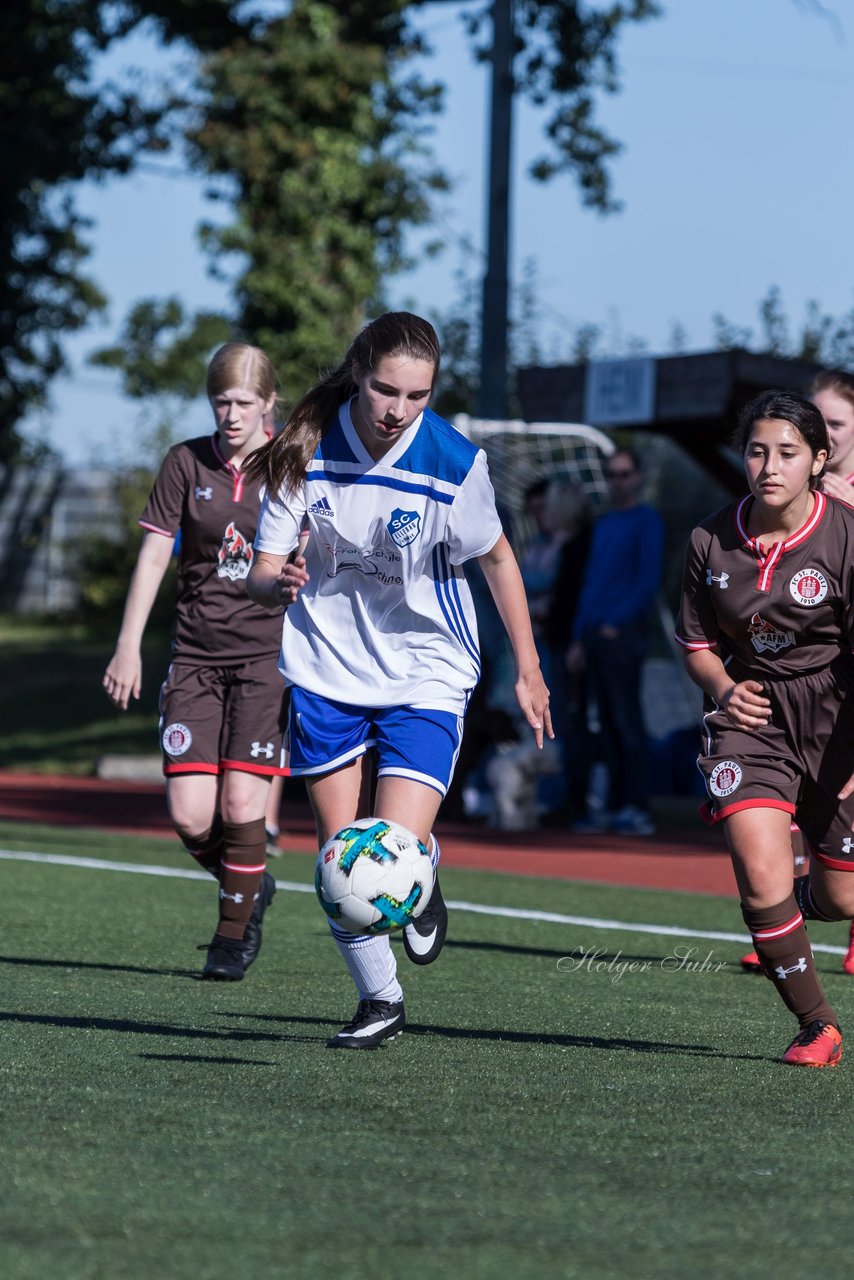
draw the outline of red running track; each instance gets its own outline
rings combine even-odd
[[[664,823],[654,837],[581,836],[559,830],[504,833],[473,825],[437,824],[445,865],[542,877],[735,896],[735,885],[721,832],[705,827],[698,818]],[[0,820],[102,828],[128,834],[174,837],[166,810],[163,785],[0,771]],[[284,851],[311,853],[315,833],[307,805],[285,801],[281,816],[286,831],[278,842]]]

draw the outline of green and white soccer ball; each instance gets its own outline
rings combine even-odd
[[[321,907],[333,922],[352,933],[387,934],[412,922],[427,907],[433,888],[434,874],[429,853],[417,836],[399,824],[376,818],[355,820],[329,839],[319,852],[315,873],[315,888]]]

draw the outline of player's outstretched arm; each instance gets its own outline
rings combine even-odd
[[[491,550],[478,559],[508,635],[515,659],[517,674],[515,690],[519,705],[527,721],[533,730],[538,748],[542,748],[544,735],[554,738],[549,705],[549,692],[543,680],[529,615],[524,587],[517,562],[506,536],[502,534]]]
[[[131,579],[120,631],[115,651],[101,683],[107,695],[116,706],[123,710],[127,709],[131,696],[136,699],[140,697],[142,675],[141,642],[153,604],[171,558],[174,541],[173,537],[146,530]]]

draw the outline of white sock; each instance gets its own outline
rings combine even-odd
[[[387,937],[368,935],[355,935],[339,928],[330,922],[331,932],[353,980],[360,1000],[369,999],[396,1003],[403,999],[403,992],[396,976],[396,960]]]

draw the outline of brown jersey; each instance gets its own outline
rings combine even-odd
[[[812,512],[803,526],[785,540],[766,548],[746,530],[753,498],[749,496],[716,512],[693,530],[686,556],[681,606],[675,638],[688,650],[716,648],[734,678],[789,678],[825,668],[842,654],[850,654],[854,643],[854,508],[817,491]]]
[[[281,645],[282,611],[266,609],[250,600],[244,585],[254,556],[253,546],[260,506],[260,484],[246,482],[243,474],[222,455],[216,434],[174,445],[163,460],[139,523],[145,529],[174,538],[180,532],[178,583],[173,645],[174,657],[182,662],[221,666],[236,665],[254,657],[277,656]]]

